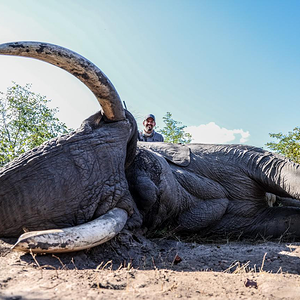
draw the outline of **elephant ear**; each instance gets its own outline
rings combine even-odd
[[[181,144],[164,143],[160,142],[139,142],[138,144],[139,148],[151,150],[163,156],[166,160],[175,164],[179,166],[185,167],[189,165],[190,163],[190,149],[188,146]]]

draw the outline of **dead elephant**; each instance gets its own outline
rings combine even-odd
[[[192,232],[200,235],[236,233],[254,237],[258,235],[277,237],[288,232],[296,238],[300,238],[299,165],[284,158],[258,148],[240,145],[215,145],[191,144],[187,146],[162,143],[137,143],[137,123],[131,114],[123,109],[119,96],[110,81],[98,68],[85,58],[67,49],[52,44],[33,42],[18,42],[0,45],[0,54],[33,57],[63,68],[81,80],[95,95],[101,106],[102,110],[84,121],[79,129],[73,132],[49,141],[15,159],[0,170],[0,237],[16,237],[26,231],[15,245],[15,249],[37,252],[66,252],[89,248],[105,242],[120,232],[124,226],[152,231],[168,224],[172,228],[182,232]]]

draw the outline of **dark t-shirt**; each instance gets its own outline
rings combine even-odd
[[[152,142],[163,142],[164,140],[163,136],[162,135],[158,133],[153,130],[153,131],[152,135],[148,136],[146,136],[143,132],[139,132],[139,136],[138,139],[139,141]]]

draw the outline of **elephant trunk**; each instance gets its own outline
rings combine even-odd
[[[7,55],[22,56],[34,58],[44,61],[61,68],[72,74],[85,84],[93,93],[95,95],[103,110],[104,114],[109,121],[119,121],[125,119],[125,113],[119,96],[113,85],[100,69],[88,60],[80,55],[70,50],[53,44],[36,42],[13,42],[13,43],[0,44],[0,54]]]

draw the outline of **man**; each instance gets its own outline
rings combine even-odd
[[[150,114],[145,117],[143,122],[144,130],[141,132],[139,132],[139,138],[138,136],[139,141],[152,142],[163,142],[164,140],[163,136],[155,131],[154,128],[156,126],[155,117],[153,114]]]

